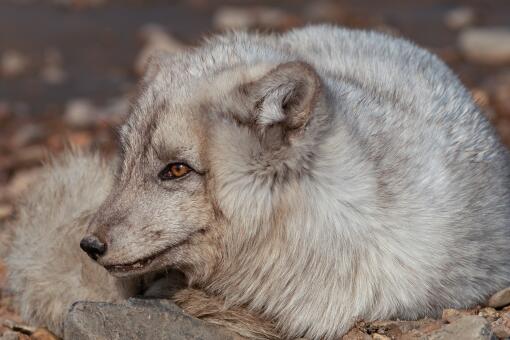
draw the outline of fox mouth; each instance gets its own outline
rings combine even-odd
[[[206,229],[199,229],[191,234],[189,237],[179,242],[161,250],[153,254],[131,262],[118,264],[108,264],[102,265],[106,270],[113,274],[117,274],[121,276],[127,276],[130,274],[142,273],[146,271],[145,269],[150,266],[153,262],[157,262],[157,260],[170,252],[175,249],[183,245],[188,243],[191,237],[196,234],[204,233]]]
[[[166,248],[161,251],[138,260],[129,263],[117,264],[107,265],[103,266],[110,272],[115,273],[127,273],[135,271],[139,271],[142,270],[151,264],[152,262],[172,249],[176,246],[172,246],[167,248]]]

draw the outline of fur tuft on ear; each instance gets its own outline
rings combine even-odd
[[[275,125],[280,125],[288,132],[295,130],[301,130],[306,126],[317,101],[320,90],[320,81],[319,77],[313,68],[308,64],[303,62],[295,61],[282,64],[270,71],[260,79],[254,82],[244,85],[243,91],[250,99],[254,106],[252,121],[253,121],[260,131],[264,131],[268,128]]]

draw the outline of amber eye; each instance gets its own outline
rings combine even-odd
[[[159,173],[158,177],[162,180],[168,180],[180,178],[190,173],[192,170],[189,166],[183,163],[170,163]]]

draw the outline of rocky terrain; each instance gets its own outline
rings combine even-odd
[[[510,4],[507,0],[465,1],[429,1],[349,0],[340,2],[326,1],[230,1],[225,4],[218,1],[190,0],[176,2],[131,0],[7,0],[0,2],[0,227],[15,215],[15,199],[29,184],[48,155],[59,153],[70,144],[99,149],[106,153],[114,152],[116,145],[116,130],[128,111],[130,96],[150,54],[157,49],[175,52],[199,43],[203,35],[234,28],[282,31],[312,22],[329,22],[357,28],[374,29],[413,40],[437,54],[456,71],[460,78],[471,90],[476,101],[498,132],[506,145],[510,145]],[[510,290],[495,297],[486,306],[465,310],[445,310],[441,319],[427,319],[416,321],[382,321],[370,323],[360,322],[343,339],[510,339]],[[44,325],[25,325],[17,315],[8,291],[0,290],[0,339],[52,339],[52,335],[43,329]],[[141,332],[150,330],[151,324],[136,322],[126,331]],[[174,308],[143,305],[155,311],[161,308],[161,318],[168,318],[167,313],[179,313]],[[0,259],[0,289],[5,279],[6,271]],[[193,329],[207,326],[187,320]],[[117,310],[114,305],[89,307]],[[91,324],[82,313],[83,325]],[[123,317],[112,312],[112,318]]]

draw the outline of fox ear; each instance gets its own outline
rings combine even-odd
[[[250,120],[252,121],[259,131],[263,133],[268,128],[277,125],[281,126],[286,134],[290,132],[296,132],[304,128],[310,119],[313,110],[317,101],[320,88],[320,80],[316,72],[309,64],[302,62],[290,62],[280,65],[270,71],[260,79],[251,83],[245,84],[242,90],[248,97],[253,106],[253,115]]]

